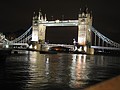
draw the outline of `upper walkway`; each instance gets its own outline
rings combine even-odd
[[[38,23],[41,24],[42,24],[46,26],[78,26],[78,20],[65,20],[59,21],[61,20],[56,20],[54,21],[43,21]]]

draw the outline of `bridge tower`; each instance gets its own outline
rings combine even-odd
[[[92,43],[91,36],[91,31],[92,21],[92,17],[91,13],[88,12],[88,9],[84,10],[86,11],[81,12],[81,9],[79,14],[78,17],[78,45],[77,46],[78,50],[79,50],[86,53],[90,53],[91,52],[90,48]]]
[[[41,45],[45,43],[45,36],[46,30],[46,26],[45,26],[41,23],[44,23],[46,20],[46,14],[44,17],[41,12],[40,10],[38,15],[34,15],[36,14],[34,13],[32,24],[32,40],[31,41],[33,42]]]

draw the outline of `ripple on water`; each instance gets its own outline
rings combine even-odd
[[[72,54],[40,54],[36,52],[31,52],[27,55],[12,55],[7,58],[5,64],[0,67],[0,88],[10,89],[23,90],[47,90],[51,89],[64,90],[79,90],[89,86],[105,80],[112,77],[120,74],[120,57],[110,56],[92,55]]]

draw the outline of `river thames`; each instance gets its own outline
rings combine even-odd
[[[100,55],[94,55],[74,54],[61,53],[55,54],[40,54],[39,52],[35,52],[29,51],[31,52],[26,52],[26,54],[15,54],[9,55],[4,63],[0,63],[0,90],[82,90],[85,88],[98,83],[107,79],[111,78],[115,76],[120,75],[120,56]]]

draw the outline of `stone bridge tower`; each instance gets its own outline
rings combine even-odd
[[[92,43],[91,36],[91,31],[92,21],[92,17],[91,13],[88,12],[88,9],[84,10],[86,11],[81,12],[81,9],[79,14],[78,17],[78,45],[77,46],[78,50],[88,53],[90,52],[90,47]]]
[[[41,12],[42,11],[39,11],[38,17],[37,15],[33,16],[32,29],[32,40],[30,41],[39,42],[41,44],[45,43],[45,38],[46,26],[45,26],[41,23],[44,23],[46,20],[46,14],[44,18]]]
[[[35,49],[41,50],[42,48],[42,44],[46,43],[45,42],[45,36],[46,30],[46,26],[43,25],[43,24],[46,20],[46,16],[45,14],[44,18],[42,14],[40,10],[38,15],[34,15],[36,14],[34,13],[32,24],[32,38],[31,42],[32,40],[32,45],[34,46],[31,46]]]

